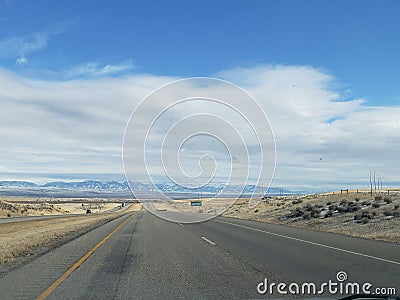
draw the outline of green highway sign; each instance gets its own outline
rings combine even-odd
[[[202,206],[202,201],[191,201],[190,204],[191,202],[191,206]]]

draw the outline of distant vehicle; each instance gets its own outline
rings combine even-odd
[[[91,212],[92,214],[91,209],[87,209],[86,212],[86,214],[91,214]]]

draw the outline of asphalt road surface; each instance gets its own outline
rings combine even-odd
[[[165,221],[147,212],[143,211],[132,215],[127,215],[105,224],[5,275],[0,278],[0,299],[193,299],[254,299],[283,297],[276,291],[262,295],[257,292],[257,286],[267,278],[268,283],[297,283],[312,282],[316,284],[331,281],[339,283],[336,277],[339,271],[347,272],[347,280],[343,283],[373,283],[372,292],[377,287],[393,287],[400,292],[400,245],[347,237],[268,224],[228,218],[219,218],[199,224],[181,224]],[[343,296],[326,294],[321,296],[297,295],[301,298],[339,298]]]

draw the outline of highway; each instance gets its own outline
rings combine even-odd
[[[267,278],[269,282],[311,282],[320,283],[335,279],[339,271],[347,272],[347,282],[372,283],[374,287],[395,287],[398,294],[400,290],[400,245],[299,229],[283,226],[221,217],[198,224],[181,224],[165,221],[145,211],[132,214],[114,220],[83,235],[2,276],[0,280],[0,299],[229,299],[243,299],[278,298],[283,296],[276,293],[272,295],[260,295],[257,291],[258,284]],[[323,294],[328,297],[341,298],[333,296]]]

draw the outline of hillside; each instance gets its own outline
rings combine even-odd
[[[9,201],[0,200],[0,218],[6,217],[25,216],[49,215],[60,214],[64,214],[69,213],[62,209],[58,208],[51,204],[44,203],[36,204],[19,204],[8,202]]]
[[[267,198],[253,209],[248,207],[248,201],[242,201],[238,202],[224,213],[224,216],[236,218],[241,218],[274,223],[316,230],[325,231],[354,236],[400,243],[400,194],[387,195],[379,194],[371,196],[369,193],[360,193],[340,194],[340,192],[333,194],[284,197],[271,197]]]

